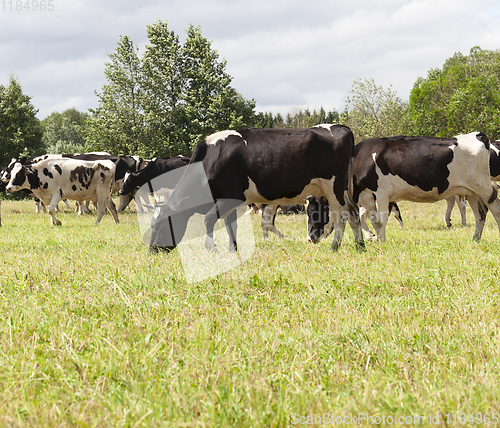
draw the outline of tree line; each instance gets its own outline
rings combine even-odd
[[[165,22],[159,21],[147,27],[148,42],[141,56],[138,48],[128,36],[120,37],[114,52],[110,54],[104,70],[107,83],[97,93],[98,107],[82,113],[73,108],[53,113],[41,121],[36,118],[37,111],[16,78],[11,75],[8,86],[0,86],[0,164],[5,165],[14,157],[51,153],[105,151],[115,155],[133,154],[148,158],[190,153],[196,143],[204,137],[219,130],[251,127],[272,128],[288,127],[293,128],[313,126],[320,123],[339,123],[349,125],[358,141],[368,138],[395,135],[420,135],[448,137],[473,131],[482,131],[492,139],[500,139],[500,50],[492,51],[474,47],[467,56],[457,52],[440,67],[429,70],[426,76],[417,79],[406,102],[390,87],[378,86],[373,79],[355,79],[349,90],[344,110],[340,112],[335,109],[325,110],[295,109],[284,116],[279,113],[255,112],[256,100],[245,100],[231,84],[233,79],[226,71],[226,63],[202,34],[200,27],[188,26],[184,44]]]

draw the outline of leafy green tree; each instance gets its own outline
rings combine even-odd
[[[457,53],[447,59],[442,68],[435,68],[430,70],[426,78],[419,78],[411,91],[409,103],[409,113],[414,133],[422,135],[430,135],[442,137],[450,137],[458,134],[479,131],[486,133],[492,139],[500,139],[500,50],[491,51],[473,47],[468,56]]]
[[[218,130],[250,126],[255,122],[254,101],[245,100],[231,85],[232,78],[226,71],[226,62],[219,60],[219,55],[211,46],[211,42],[204,38],[199,27],[189,26],[185,43],[181,44],[177,35],[168,29],[167,22],[159,21],[147,27],[148,43],[141,59],[137,54],[137,49],[129,38],[121,37],[115,53],[110,56],[111,62],[106,64],[106,76],[109,83],[104,86],[99,98],[99,107],[91,112],[87,129],[87,149],[106,150],[116,154],[138,154],[144,157],[176,155],[189,153],[200,139]]]
[[[199,141],[202,137],[223,129],[238,129],[250,125],[254,119],[254,112],[255,102],[246,100],[230,85],[232,78],[226,71],[226,60],[220,61],[218,53],[211,47],[211,43],[201,35],[201,28],[190,25],[187,30],[187,38],[182,50],[185,70],[184,75],[186,79],[185,86],[185,121],[184,125],[188,131],[187,135],[188,141],[191,145]]]
[[[352,130],[357,141],[372,137],[384,137],[401,134],[406,134],[408,130],[407,111],[407,104],[398,97],[396,92],[389,88],[385,89],[381,86],[378,86],[373,79],[356,79],[349,90],[346,105],[346,110],[341,117],[341,121],[346,123]]]
[[[159,156],[166,156],[174,154],[183,154],[187,153],[185,134],[182,126],[184,113],[183,108],[184,65],[181,45],[178,37],[174,32],[169,30],[166,22],[159,21],[147,27],[147,32],[149,43],[146,47],[142,60],[144,99],[144,107],[151,138],[150,153]]]
[[[7,86],[0,85],[0,165],[4,165],[8,163],[12,157],[29,156],[35,155],[41,153],[42,141],[42,129],[39,120],[35,117],[38,112],[31,103],[31,97],[23,94],[21,86],[15,77],[11,75],[9,85]]]
[[[90,109],[90,114],[86,121],[86,126],[84,130],[87,151],[107,151],[114,155],[123,155],[136,154],[144,151],[149,144],[148,139],[148,132],[143,105],[145,95],[142,83],[143,78],[141,62],[138,56],[138,47],[126,36],[122,36],[114,53],[109,55],[110,61],[105,64],[105,73],[108,83],[103,86],[101,94],[96,92],[100,105],[95,109]]]
[[[85,141],[82,128],[88,115],[84,112],[80,112],[74,108],[70,108],[61,113],[55,112],[50,115],[41,121],[43,132],[42,140],[45,152],[53,154],[70,153],[80,153],[85,151]]]

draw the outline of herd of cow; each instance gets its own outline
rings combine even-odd
[[[237,249],[237,228],[236,207],[253,204],[265,207],[262,225],[265,236],[270,229],[281,236],[274,223],[277,206],[306,203],[308,218],[308,239],[315,242],[333,232],[332,250],[337,250],[341,243],[346,223],[350,223],[357,248],[364,248],[364,238],[385,241],[389,212],[393,212],[402,224],[396,201],[433,202],[444,199],[448,200],[447,225],[456,198],[462,211],[467,198],[475,217],[476,225],[473,240],[481,238],[487,212],[491,211],[500,229],[500,201],[491,182],[500,180],[500,142],[490,142],[486,135],[476,132],[451,138],[409,137],[370,138],[355,145],[352,131],[344,125],[325,125],[302,129],[251,129],[219,132],[207,137],[197,144],[192,155],[161,158],[146,161],[134,156],[113,156],[103,153],[60,155],[44,155],[29,159],[14,159],[1,173],[1,181],[8,192],[27,189],[47,207],[53,226],[62,224],[55,216],[57,205],[63,199],[77,200],[81,205],[90,200],[97,205],[97,224],[107,208],[118,224],[117,210],[110,196],[118,190],[121,195],[119,212],[126,207],[140,187],[147,186],[153,194],[152,180],[172,170],[187,166],[181,179],[173,185],[168,200],[156,206],[151,225],[150,251],[174,249],[183,238],[190,218],[196,213],[205,215],[206,236],[204,245],[210,250],[216,249],[212,231],[218,219],[224,219],[232,252]],[[211,193],[211,200],[196,201],[196,190],[205,188]],[[197,165],[202,167],[203,174],[191,173]],[[375,230],[374,235],[366,224],[368,218]]]

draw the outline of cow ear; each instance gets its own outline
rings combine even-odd
[[[478,134],[477,132],[476,138],[480,141],[485,145],[488,150],[489,148],[489,139],[484,133],[480,132]]]

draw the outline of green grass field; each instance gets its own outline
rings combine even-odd
[[[58,215],[63,227],[50,227],[49,215],[35,214],[33,202],[2,202],[0,285],[0,426],[25,427],[273,427],[318,425],[364,414],[368,420],[354,419],[360,425],[371,426],[382,420],[393,426],[459,426],[500,422],[500,242],[497,225],[489,214],[481,243],[472,243],[473,217],[469,208],[467,228],[458,226],[458,209],[453,213],[454,227],[446,230],[443,221],[445,204],[399,204],[406,226],[403,231],[393,218],[388,224],[388,243],[367,243],[367,252],[357,253],[349,226],[338,254],[330,251],[330,239],[316,245],[306,243],[305,216],[278,216],[276,224],[288,238],[263,240],[258,216],[252,219],[255,236],[255,255],[235,269],[197,283],[187,283],[178,253],[150,255],[139,234],[134,212],[123,213],[117,226],[107,214],[99,226],[94,226],[95,217],[63,212]]]

